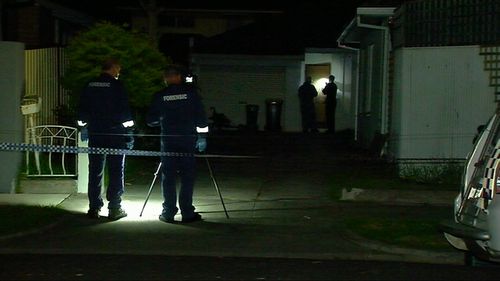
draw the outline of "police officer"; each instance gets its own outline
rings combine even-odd
[[[127,132],[134,124],[129,106],[127,95],[123,85],[118,79],[121,69],[120,63],[115,59],[108,59],[102,65],[102,73],[96,78],[88,82],[81,95],[78,116],[78,125],[82,127],[83,131],[88,130],[89,147],[96,147],[122,149],[131,148],[132,139],[126,136]],[[89,209],[87,214],[88,218],[99,218],[101,209],[104,205],[101,195],[102,183],[105,165],[109,173],[109,184],[106,191],[109,212],[107,217],[111,220],[117,220],[128,215],[121,207],[121,196],[124,191],[124,173],[125,155],[89,154],[89,182],[88,187]]]
[[[179,173],[181,180],[181,185],[178,201],[182,216],[182,222],[194,222],[202,219],[200,214],[196,212],[192,202],[196,163],[194,156],[196,150],[203,152],[206,148],[206,135],[208,131],[208,123],[202,103],[195,87],[185,82],[184,70],[181,66],[172,65],[167,68],[164,74],[164,80],[167,87],[154,95],[147,118],[148,126],[161,126],[161,151],[187,153],[192,156],[172,157],[168,156],[162,157],[162,189],[164,200],[162,214],[158,217],[162,222],[175,223],[174,216],[178,213],[176,191],[176,178]]]
[[[307,77],[306,81],[299,87],[298,92],[300,104],[301,113],[302,117],[302,125],[304,133],[311,132],[318,132],[316,122],[316,115],[315,110],[314,99],[318,94],[316,89],[312,83],[312,77]]]
[[[326,85],[324,89],[322,91],[326,96],[326,115],[328,131],[326,132],[329,133],[334,134],[335,132],[335,120],[337,101],[337,94],[338,88],[336,84],[335,83],[335,76],[331,75],[329,77],[329,81]]]

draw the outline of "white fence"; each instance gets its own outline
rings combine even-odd
[[[26,158],[27,170],[26,172],[28,176],[48,177],[72,177],[77,175],[77,156],[74,154],[69,154],[53,152],[46,153],[34,152],[26,152]],[[78,146],[78,132],[76,128],[63,126],[37,126],[28,129],[27,131],[29,142],[33,144],[71,146]],[[34,160],[33,164],[32,157]]]

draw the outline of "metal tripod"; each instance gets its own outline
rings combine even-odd
[[[227,211],[223,198],[214,174],[212,168],[212,167],[208,158],[205,158],[208,169],[215,188],[219,196],[227,219],[229,219],[228,211]]]
[[[141,211],[140,213],[140,217],[142,217],[143,212],[148,201],[150,197],[156,180],[159,172],[161,168],[162,164],[162,162],[160,161],[156,171],[154,174],[154,177],[149,189],[147,196]]]
[[[225,214],[227,219],[229,219],[228,211],[227,210],[220,190],[214,174],[213,171],[212,167],[208,158],[206,157],[205,159],[212,181],[221,201]],[[155,183],[159,172],[160,172],[162,164],[162,162],[160,162],[155,173],[154,172],[154,177],[149,189],[148,193],[141,211],[140,213],[140,217],[142,217],[143,212],[148,201],[150,197]]]

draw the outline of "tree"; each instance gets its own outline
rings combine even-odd
[[[69,64],[63,79],[63,86],[70,91],[72,110],[78,104],[79,96],[83,88],[89,80],[99,75],[102,62],[109,57],[119,59],[122,65],[122,72],[120,78],[126,88],[129,98],[131,107],[137,112],[149,105],[152,95],[163,87],[162,70],[169,60],[157,49],[154,42],[146,35],[133,31],[128,31],[121,27],[108,23],[97,23],[96,25],[76,36],[70,43],[66,50],[66,54]]]

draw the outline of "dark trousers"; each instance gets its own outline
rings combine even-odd
[[[101,197],[102,181],[106,165],[107,166],[109,175],[109,183],[106,192],[106,198],[108,201],[108,209],[121,208],[121,197],[124,192],[124,171],[125,155],[111,155],[89,154],[89,182],[88,187],[89,209],[99,209],[105,205]]]
[[[177,178],[180,177],[181,186],[180,187],[178,201],[183,218],[193,218],[195,208],[193,205],[193,192],[196,174],[196,161],[194,156],[183,156],[181,157],[162,157],[162,191],[164,199],[163,208],[163,215],[168,218],[172,218],[177,214],[178,210],[176,205],[177,201],[177,191],[176,187],[177,183]],[[193,153],[195,152],[195,138],[186,137],[175,141],[170,141],[162,143],[162,151],[170,152]]]
[[[180,177],[181,183],[178,200],[181,213],[184,218],[190,218],[194,215],[193,196],[193,192],[196,173],[196,163],[194,157],[162,157],[162,191],[164,199],[163,208],[163,215],[169,218],[173,218],[177,214],[178,210],[176,205],[177,199],[176,185],[178,176]]]
[[[316,114],[314,104],[313,102],[301,102],[300,108],[301,106],[302,123],[302,127],[304,132],[315,131],[317,130],[316,118]]]
[[[326,118],[328,131],[332,133],[335,133],[335,122],[336,106],[336,102],[331,102],[327,101],[326,104]]]

